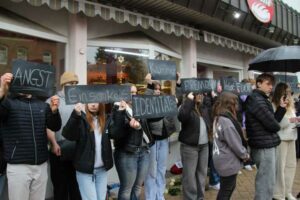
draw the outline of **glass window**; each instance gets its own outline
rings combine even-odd
[[[27,60],[27,56],[28,50],[26,48],[22,47],[21,47],[17,49],[17,59],[20,59]]]
[[[57,79],[59,80],[60,74],[62,74],[64,70],[65,48],[65,44],[35,37],[21,34],[7,31],[3,30],[0,30],[0,75],[1,75],[7,72],[11,72],[12,64],[13,59],[23,59],[29,61],[40,63],[44,63],[45,62],[50,64],[56,67]],[[59,81],[57,82],[56,87],[59,87]]]
[[[133,83],[137,85],[139,91],[143,91],[146,87],[145,83],[144,78],[148,72],[147,66],[147,60],[149,56],[149,51],[144,49],[113,48],[103,47],[97,47],[89,46],[87,52],[87,80],[88,84],[114,84]]]
[[[5,46],[0,44],[0,63],[1,65],[5,65],[7,64],[8,56],[8,48]]]
[[[52,53],[50,52],[44,52],[43,55],[43,62],[45,63],[52,64]]]

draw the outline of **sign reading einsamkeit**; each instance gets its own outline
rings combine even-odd
[[[78,85],[76,86],[66,86],[65,88],[65,92],[66,104],[86,103],[110,103],[117,102],[122,100],[127,101],[131,100],[130,86],[118,85]]]

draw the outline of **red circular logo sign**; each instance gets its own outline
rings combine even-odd
[[[264,23],[268,23],[271,21],[274,14],[274,5],[273,0],[247,0],[248,5],[251,11],[256,18],[260,21]]]

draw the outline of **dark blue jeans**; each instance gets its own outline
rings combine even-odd
[[[140,199],[142,186],[147,174],[149,165],[149,155],[150,155],[148,150],[142,150],[136,153],[132,153],[117,149],[114,154],[115,164],[117,172],[119,177],[120,183],[120,187],[118,196],[118,200],[136,200]]]

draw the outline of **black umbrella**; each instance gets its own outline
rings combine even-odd
[[[249,67],[250,65],[249,70],[255,70],[265,72],[295,72],[300,71],[300,46],[279,46],[281,47],[273,48],[269,49],[262,52],[258,55],[250,62]]]

